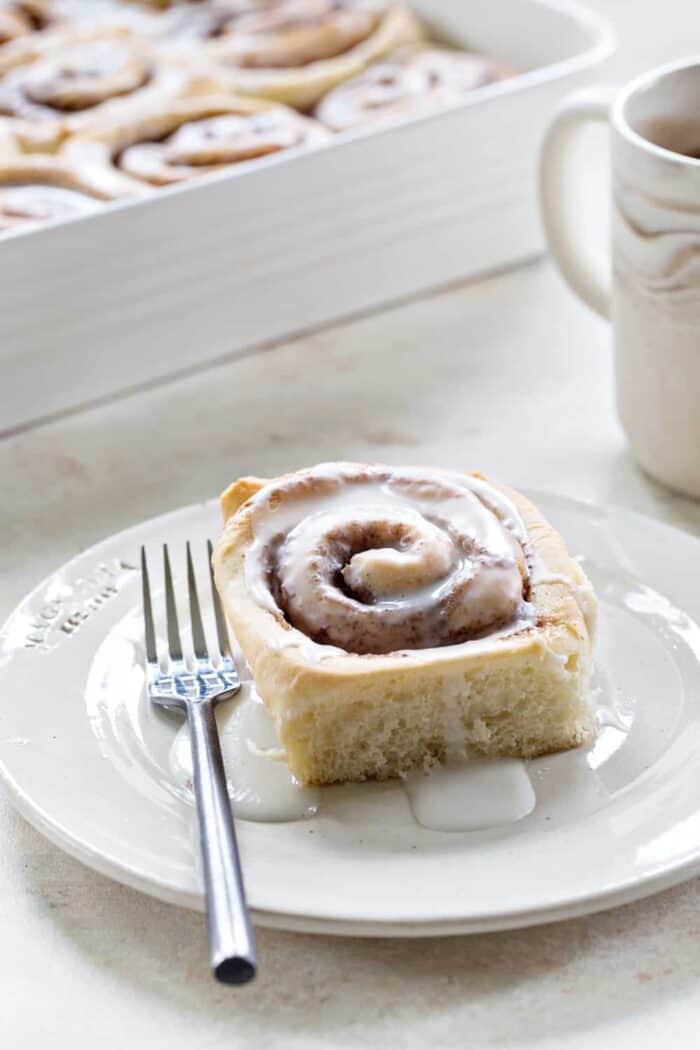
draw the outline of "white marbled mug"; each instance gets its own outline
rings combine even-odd
[[[542,215],[551,251],[569,285],[591,308],[614,322],[618,412],[637,460],[648,473],[677,491],[700,499],[700,57],[668,65],[637,78],[623,89],[601,86],[569,96],[557,111],[545,137],[541,158],[540,185]],[[591,121],[610,122],[612,182],[612,266],[607,252],[595,255],[583,224],[590,221],[580,206],[580,196],[574,190],[581,169],[580,131]]]

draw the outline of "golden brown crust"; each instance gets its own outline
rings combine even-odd
[[[220,501],[224,523],[250,498],[254,495],[267,483],[265,479],[254,477],[243,477],[234,482],[221,494]]]

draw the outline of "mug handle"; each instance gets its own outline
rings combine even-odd
[[[579,232],[585,219],[572,188],[576,185],[573,170],[573,147],[578,135],[586,124],[608,122],[612,103],[619,91],[619,85],[603,84],[576,92],[564,99],[556,111],[543,140],[540,157],[539,183],[540,209],[549,249],[567,283],[585,303],[604,318],[609,318],[611,307],[611,264],[609,250],[586,254],[582,252]]]

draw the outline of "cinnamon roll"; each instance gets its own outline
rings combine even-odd
[[[55,157],[36,155],[16,158],[0,166],[0,233],[34,226],[58,219],[64,220],[94,212],[106,200],[112,199],[102,188],[68,163]]]
[[[220,95],[167,100],[122,111],[119,120],[100,123],[70,139],[64,147],[64,154],[108,186],[130,188],[146,185],[161,186],[184,181],[234,166],[241,168],[249,162],[296,147],[303,147],[325,142],[331,134],[322,126],[284,106],[250,98],[239,98]]]
[[[56,34],[27,46],[21,62],[15,51],[9,60],[12,66],[0,82],[0,115],[19,121],[19,134],[31,149],[54,149],[67,134],[82,127],[87,117],[93,117],[99,111],[109,111],[117,103],[166,93],[175,94],[204,79],[201,74],[174,65],[142,41],[138,41],[122,30],[108,31],[87,31],[70,36]]]
[[[401,48],[380,62],[375,63],[359,75],[341,84],[323,98],[316,110],[316,118],[337,132],[386,121],[394,121],[426,112],[433,108],[448,105],[462,100],[475,90],[489,85],[513,75],[512,71],[482,55],[430,47]]]
[[[221,497],[226,525],[213,555],[217,584],[227,615],[279,735],[291,772],[304,784],[392,777],[461,752],[528,757],[578,746],[594,734],[594,720],[589,697],[595,598],[581,567],[569,557],[563,541],[524,497],[475,475],[377,465],[327,464],[269,481],[247,478],[237,482]]]
[[[242,1],[230,6],[235,13],[221,25],[206,49],[209,57],[227,72],[229,85],[238,93],[273,99],[303,109],[308,109],[337,84],[358,73],[371,63],[399,46],[423,39],[422,26],[408,9],[376,0],[266,0],[256,3]]]

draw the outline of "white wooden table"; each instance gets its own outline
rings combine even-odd
[[[644,478],[629,459],[614,413],[609,329],[572,300],[547,262],[457,288],[33,428],[0,443],[2,518],[0,615],[4,616],[32,584],[83,547],[137,520],[216,493],[241,472],[274,472],[326,458],[359,458],[477,468],[519,485],[556,490],[578,498],[626,505],[700,533],[700,505],[672,496]],[[202,917],[155,902],[94,874],[50,845],[20,819],[0,793],[0,1046],[32,1050],[48,1040],[56,1048],[254,1048],[434,1047],[643,1048],[696,1046],[700,1003],[700,884],[696,882],[603,915],[515,933],[412,942],[368,941],[260,932],[261,977],[241,991],[215,986],[208,977]],[[621,75],[700,47],[695,0],[597,0],[616,15],[624,45],[617,65]]]

